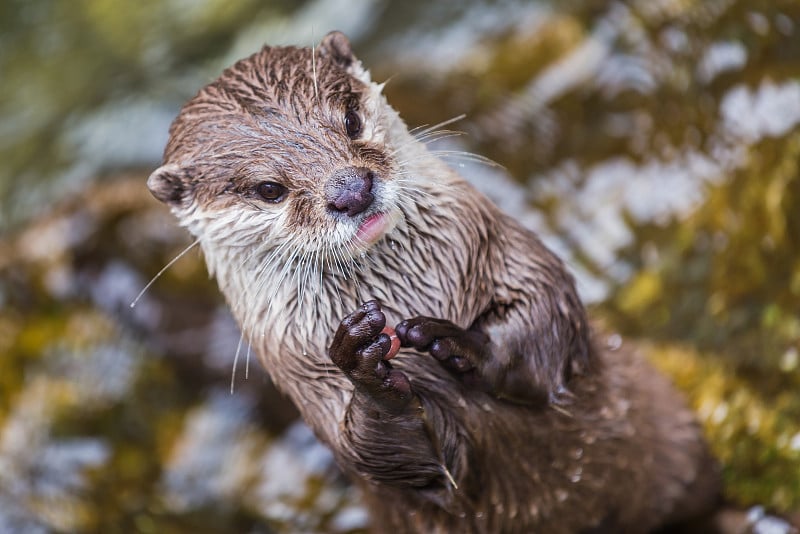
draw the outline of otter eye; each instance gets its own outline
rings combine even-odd
[[[344,118],[344,122],[346,131],[348,136],[352,139],[356,139],[360,134],[362,130],[362,126],[361,121],[357,113],[352,110],[348,110]]]
[[[284,199],[287,189],[280,184],[273,182],[261,182],[256,189],[257,193],[265,200],[275,203],[279,202]]]

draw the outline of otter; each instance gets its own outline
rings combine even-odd
[[[200,242],[207,263],[242,330],[278,387],[294,401],[306,422],[333,451],[339,465],[362,488],[376,530],[390,532],[645,532],[698,517],[714,506],[719,494],[718,471],[693,414],[669,382],[629,349],[609,345],[591,327],[566,266],[538,238],[502,212],[413,136],[354,54],[345,35],[333,31],[316,48],[268,47],[235,64],[186,103],[171,126],[162,164],[148,179],[148,188]],[[395,335],[402,348],[392,348]]]

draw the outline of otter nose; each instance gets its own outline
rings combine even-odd
[[[360,167],[351,167],[338,171],[329,178],[325,191],[328,209],[333,212],[345,214],[352,217],[366,210],[374,200],[372,189],[375,176],[373,172],[366,168]]]

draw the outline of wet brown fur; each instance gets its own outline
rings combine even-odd
[[[717,474],[694,417],[667,381],[627,349],[611,350],[591,332],[572,279],[561,262],[536,237],[501,212],[414,139],[357,62],[342,34],[329,34],[318,49],[268,47],[233,66],[189,102],[173,124],[162,167],[147,182],[156,197],[169,204],[184,225],[200,239],[208,263],[242,328],[277,384],[295,401],[306,421],[333,450],[341,466],[364,488],[376,529],[391,532],[642,532],[699,514],[712,505],[717,495]],[[410,378],[415,400],[396,414],[356,389],[326,354],[340,320],[370,297],[380,301],[389,325],[417,315],[441,318],[488,334],[493,358],[481,370],[494,389],[486,392],[466,385],[429,355],[404,348],[392,363]],[[371,168],[377,175],[375,210],[395,213],[395,225],[372,247],[353,246],[348,240],[360,223],[333,217],[325,209],[323,187],[333,172],[351,166]],[[264,179],[288,185],[288,197],[279,205],[268,205],[254,191]],[[346,135],[342,118],[347,109],[357,109],[365,124],[365,135],[353,141]]]

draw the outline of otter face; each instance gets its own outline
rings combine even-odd
[[[392,126],[400,120],[380,94],[381,86],[374,84],[353,54],[346,36],[336,32],[327,35],[317,49],[267,48],[235,64],[186,104],[172,125],[162,167],[151,174],[147,185],[155,197],[169,205],[185,226],[204,243],[204,248],[244,247],[250,250],[274,251],[280,249],[286,257],[340,260],[366,250],[392,229],[401,216],[398,204],[401,194],[395,157],[386,147],[391,146]]]

